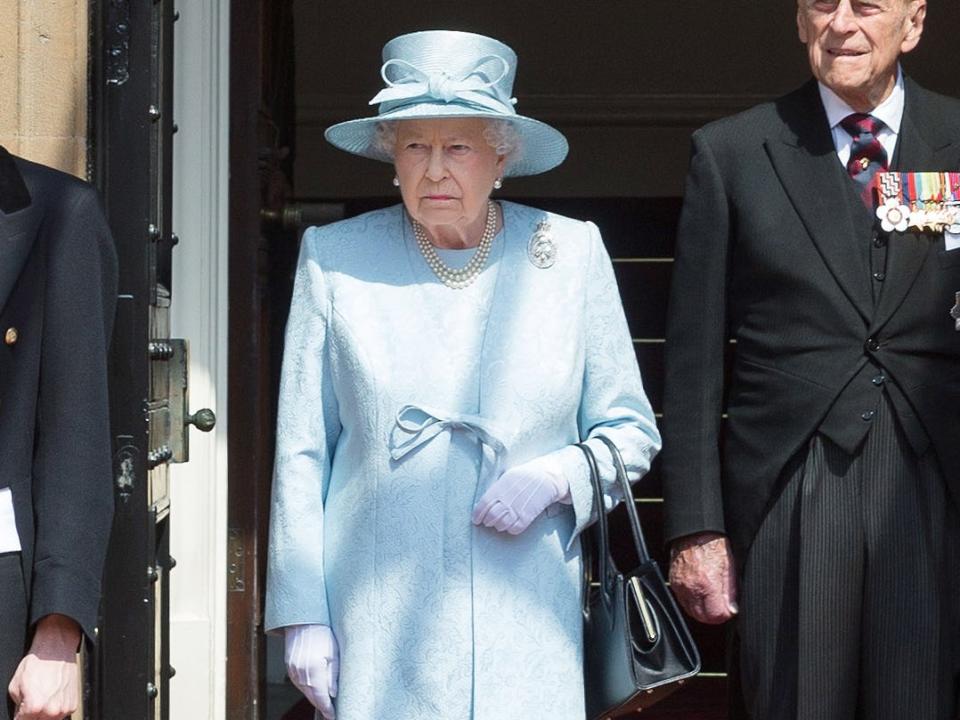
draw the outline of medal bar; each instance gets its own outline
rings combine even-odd
[[[888,232],[904,232],[910,229],[935,232],[960,232],[960,172],[885,172],[877,174],[875,181],[879,198],[879,206],[876,213],[884,230]]]

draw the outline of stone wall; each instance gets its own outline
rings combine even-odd
[[[86,176],[87,131],[88,0],[0,0],[0,144],[12,152],[32,160],[53,166],[82,177]]]

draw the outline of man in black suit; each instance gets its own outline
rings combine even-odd
[[[59,720],[77,708],[80,690],[75,657],[83,634],[92,639],[97,618],[103,565],[112,516],[113,502],[107,386],[107,354],[116,299],[117,271],[114,247],[94,190],[85,183],[58,171],[14,157],[0,147],[0,679],[10,698],[0,701],[0,720]]]
[[[950,314],[960,287],[960,239],[937,232],[883,232],[877,225],[871,179],[884,167],[906,171],[960,170],[960,102],[930,93],[902,75],[897,58],[917,46],[925,20],[926,0],[798,0],[797,23],[815,79],[779,100],[707,126],[695,133],[679,233],[668,320],[663,465],[672,586],[687,612],[704,623],[732,622],[733,715],[761,720],[793,719],[945,720],[957,716],[960,668],[960,335]]]

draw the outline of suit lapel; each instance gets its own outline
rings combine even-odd
[[[34,219],[28,209],[31,205],[31,198],[21,175],[12,157],[4,148],[0,147],[0,313],[3,309],[34,243],[34,233],[30,231]]]
[[[815,81],[811,82],[798,92],[779,101],[777,110],[784,122],[784,130],[780,137],[767,139],[766,146],[769,157],[784,189],[830,272],[867,323],[874,314],[868,268],[856,240],[856,232],[848,204],[851,193],[845,183],[849,182],[839,162]]]
[[[944,136],[935,120],[933,110],[925,100],[922,90],[907,77],[905,81],[905,108],[898,144],[898,170],[912,172],[954,169],[960,166],[960,148],[954,139]],[[890,236],[887,263],[887,277],[870,332],[874,333],[882,327],[898,309],[915,282],[925,259],[931,251],[931,236],[919,233],[895,233]]]

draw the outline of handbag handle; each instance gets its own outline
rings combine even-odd
[[[593,535],[599,536],[599,547],[597,551],[599,565],[598,569],[601,589],[605,600],[609,605],[610,599],[607,584],[613,562],[610,552],[609,541],[608,519],[606,515],[600,483],[600,475],[596,459],[592,449],[584,443],[575,444],[584,454],[589,470],[594,497],[594,503],[597,509],[597,523],[600,531]],[[587,608],[588,594],[583,592],[584,612]]]
[[[614,442],[604,435],[596,435],[598,439],[606,445],[611,454],[618,481],[622,490],[625,508],[630,524],[640,565],[643,565],[650,561],[650,557],[638,513],[633,498],[631,486],[628,479],[626,470],[620,453]]]
[[[624,506],[630,525],[634,541],[635,551],[638,557],[639,565],[644,565],[651,561],[645,538],[633,498],[631,488],[621,454],[613,441],[602,434],[595,437],[605,444],[610,452],[617,480],[623,495]],[[597,512],[601,546],[599,550],[600,564],[600,574],[602,578],[607,578],[608,566],[613,564],[610,551],[609,530],[603,499],[598,465],[592,449],[584,443],[575,444],[585,455],[590,472]]]

